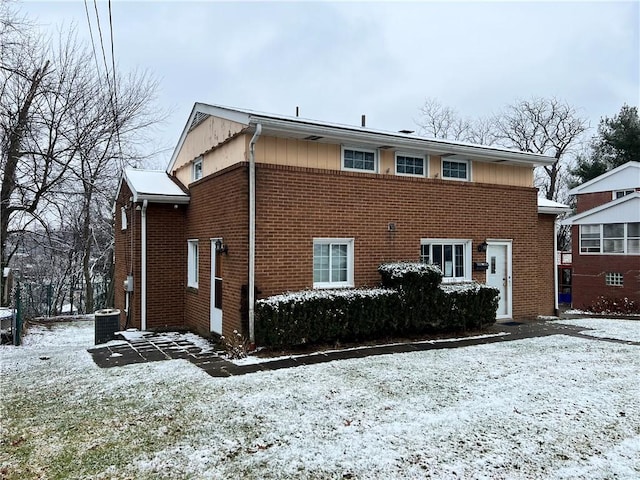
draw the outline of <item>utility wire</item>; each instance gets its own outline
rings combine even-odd
[[[113,87],[114,115],[115,130],[117,143],[118,147],[119,156],[122,157],[122,149],[120,139],[120,128],[118,116],[118,108],[117,85],[117,81],[115,63],[113,32],[112,12],[111,5],[111,0],[108,0],[109,22],[111,47],[112,65]]]
[[[95,43],[92,28],[92,24],[89,15],[88,9],[87,0],[84,0],[85,10],[88,24],[89,30],[92,46],[94,59],[96,64],[96,68],[99,76],[100,76],[100,71],[97,54],[95,47]]]

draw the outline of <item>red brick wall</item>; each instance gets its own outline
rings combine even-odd
[[[187,211],[186,223],[187,227],[183,245],[185,253],[187,249],[186,239],[199,239],[199,276],[198,289],[183,288],[184,296],[185,326],[207,336],[210,331],[210,302],[211,252],[210,239],[220,237],[228,247],[228,253],[222,255],[222,267],[223,289],[222,299],[223,319],[223,334],[229,336],[234,329],[243,332],[241,309],[242,311],[241,293],[243,286],[248,284],[248,169],[246,163],[240,163],[206,177],[190,186],[191,201]],[[182,277],[186,279],[186,268]]]
[[[174,209],[174,204],[159,204],[149,203],[147,210],[147,329],[157,329],[180,328],[184,326],[183,309],[186,268],[186,247],[184,247],[184,205]],[[124,329],[126,320],[125,307],[126,301],[123,283],[128,274],[132,274],[134,279],[134,290],[130,297],[130,307],[129,328],[141,328],[141,213],[141,204],[131,204],[132,193],[124,182],[119,196],[116,202],[115,225],[115,306],[122,311],[121,325]],[[126,231],[121,229],[121,206],[126,207],[128,225]]]
[[[579,241],[579,226],[572,226],[572,235],[573,252],[572,259],[573,274],[572,279],[572,306],[579,309],[583,309],[589,306],[601,296],[617,299],[628,298],[640,305],[640,256],[610,255],[581,255]],[[624,277],[624,286],[607,286],[605,280],[606,272],[615,273],[622,273]]]
[[[545,214],[538,214],[538,270],[537,287],[539,292],[540,298],[546,299],[551,298],[554,303],[545,302],[541,302],[538,315],[555,315],[555,270],[554,266],[555,262],[555,255],[554,242],[555,230],[554,225],[555,219],[555,215]]]
[[[132,193],[123,179],[119,196],[116,200],[114,219],[115,226],[114,251],[115,258],[114,275],[115,288],[114,297],[115,307],[121,310],[121,328],[130,327],[140,328],[140,299],[139,295],[140,289],[139,277],[140,261],[140,231],[139,214],[135,214],[135,206],[130,201]],[[130,299],[130,322],[126,325],[124,281],[131,272],[134,276],[134,292]],[[127,223],[127,229],[122,231],[121,210],[122,206],[126,207]]]
[[[540,276],[540,262],[549,261],[552,276],[553,262],[553,236],[546,243],[551,251],[542,259],[541,237],[546,236],[539,229],[536,189],[440,180],[355,173],[258,164],[257,173],[257,220],[256,285],[265,296],[285,291],[312,287],[312,243],[314,237],[339,237],[354,238],[355,258],[354,273],[356,286],[378,285],[380,278],[376,268],[384,261],[419,259],[421,238],[472,238],[473,261],[485,261],[485,254],[477,253],[477,245],[488,238],[513,240],[513,311],[515,317],[524,318],[552,312],[554,303],[552,281],[549,287],[548,270]],[[485,274],[473,272],[474,280],[485,281]],[[396,223],[396,232],[389,233],[386,226],[391,222]],[[547,222],[542,222],[547,233],[551,231]]]
[[[607,191],[605,192],[599,192],[583,194],[576,195],[576,213],[581,213],[583,212],[612,201],[612,191]]]
[[[163,204],[149,203],[147,210],[147,296],[146,309],[147,329],[158,330],[184,327],[184,293],[186,282],[187,251],[184,225],[186,205]],[[138,223],[140,219],[140,211],[136,211],[138,215]]]

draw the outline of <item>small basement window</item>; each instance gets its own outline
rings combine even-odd
[[[616,273],[608,272],[605,276],[605,282],[607,286],[623,286],[623,280],[624,278],[622,273]]]

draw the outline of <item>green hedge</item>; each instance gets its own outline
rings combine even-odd
[[[379,270],[384,288],[373,289],[310,290],[274,296],[256,301],[256,342],[263,346],[288,346],[306,344],[355,341],[392,336],[480,329],[494,323],[498,304],[498,289],[475,283],[441,285],[442,275],[438,267],[415,262],[398,262],[380,265]]]
[[[255,310],[256,320],[256,341],[260,346],[281,346],[333,342],[357,341],[379,337],[396,329],[397,313],[401,308],[398,292],[388,289],[368,289],[311,290],[278,295],[257,301]]]

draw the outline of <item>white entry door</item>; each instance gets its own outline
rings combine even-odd
[[[497,319],[511,318],[512,314],[512,295],[511,262],[511,242],[492,242],[488,241],[487,252],[487,261],[489,265],[486,274],[486,283],[491,286],[498,288],[500,292],[497,314]]]
[[[221,252],[216,251],[216,241],[219,239],[211,239],[211,267],[210,320],[210,331],[222,335],[222,275]]]

